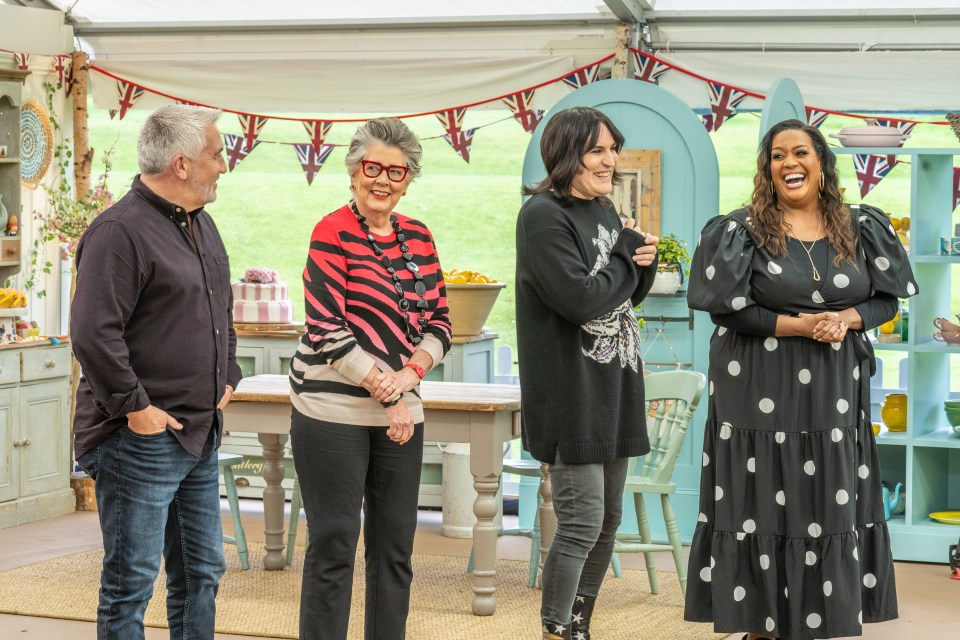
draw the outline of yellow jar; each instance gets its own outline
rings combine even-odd
[[[903,393],[894,393],[892,394],[887,394],[881,409],[881,416],[889,431],[894,432],[901,432],[906,430],[907,422],[907,394]]]

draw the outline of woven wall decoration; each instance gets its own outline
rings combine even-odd
[[[21,108],[21,143],[20,147],[21,171],[21,183],[28,188],[35,189],[43,179],[51,163],[53,151],[53,131],[49,116],[45,108],[36,99],[31,99],[23,104]]]

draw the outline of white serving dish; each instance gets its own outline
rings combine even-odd
[[[839,139],[842,146],[847,147],[896,147],[908,138],[910,134],[904,134],[896,127],[866,126],[859,126],[855,127],[846,127],[835,134],[831,133],[830,137]]]

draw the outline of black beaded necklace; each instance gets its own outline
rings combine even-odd
[[[413,275],[415,281],[414,286],[418,299],[416,306],[421,315],[417,320],[418,327],[414,327],[410,320],[410,303],[405,297],[401,281],[392,264],[392,260],[386,255],[365,223],[366,218],[360,214],[355,202],[351,202],[351,209],[357,218],[360,228],[364,233],[374,252],[393,280],[394,288],[398,296],[398,306],[404,317],[407,339],[415,346],[422,342],[423,330],[427,323],[426,314],[428,304],[425,299],[426,287],[418,267],[413,261],[413,255],[405,241],[405,236],[396,216],[391,213],[390,220],[400,246],[405,268]]]

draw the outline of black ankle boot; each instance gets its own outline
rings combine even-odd
[[[542,618],[542,640],[571,640],[571,636],[570,625],[562,625],[550,622]]]
[[[571,640],[590,640],[589,626],[596,601],[596,597],[577,595],[574,602],[572,610]]]

